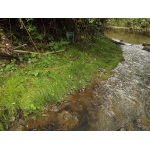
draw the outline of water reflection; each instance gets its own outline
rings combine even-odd
[[[130,33],[126,34],[128,33],[124,31],[105,31],[105,35],[108,37],[122,40],[125,42],[131,43],[134,44],[142,44],[144,42],[150,42],[150,37],[149,37],[142,35],[134,33]]]

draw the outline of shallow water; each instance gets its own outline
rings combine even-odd
[[[113,70],[110,78],[101,82],[97,82],[96,78],[89,86],[80,89],[71,93],[68,96],[64,97],[62,102],[55,105],[49,105],[43,112],[36,116],[36,120],[32,119],[32,115],[24,120],[20,120],[13,125],[9,130],[23,130],[42,131],[40,130],[49,131],[65,131],[63,130],[72,131],[132,131],[141,131],[150,130],[150,54],[148,51],[142,50],[143,46],[139,44],[140,45],[133,45],[128,46],[124,45],[122,46],[123,56],[125,60],[119,63],[117,67]],[[101,73],[99,71],[99,76]]]
[[[150,37],[135,33],[127,33],[127,31],[123,31],[117,30],[119,31],[105,31],[105,35],[110,38],[113,38],[123,40],[125,42],[131,43],[134,44],[142,44],[144,42],[150,42]]]
[[[138,45],[133,45],[131,46],[122,46],[123,54],[125,61],[121,63],[117,64],[119,65],[114,69],[114,75],[111,76],[107,81],[103,83],[104,88],[106,88],[109,92],[109,94],[105,95],[105,97],[107,101],[105,103],[104,110],[99,112],[99,118],[103,117],[103,122],[100,118],[99,123],[100,121],[102,125],[100,129],[101,130],[115,130],[120,128],[124,128],[127,130],[126,128],[127,124],[130,125],[130,129],[132,126],[132,130],[150,130],[150,121],[149,123],[150,115],[150,53],[141,49],[144,46]],[[138,125],[137,121],[141,122]],[[97,94],[100,93],[98,89]]]

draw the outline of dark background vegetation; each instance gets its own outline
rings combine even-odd
[[[89,42],[94,41],[97,37],[99,34],[103,34],[103,29],[107,20],[108,19],[102,18],[92,18],[94,19],[86,18],[82,19],[78,18],[36,18],[25,18],[21,19],[13,18],[2,18],[4,19],[0,19],[0,27],[6,35],[8,39],[10,39],[13,45],[26,44],[31,44],[35,43],[38,49],[45,50],[54,50],[59,48],[59,44],[56,42],[61,42],[61,45],[66,44],[66,41],[72,43],[77,43],[88,44],[89,46]],[[69,34],[73,33],[74,35],[74,39],[71,37],[69,40],[66,35],[68,31]],[[29,36],[30,33],[30,38]],[[32,38],[33,42],[31,39]]]

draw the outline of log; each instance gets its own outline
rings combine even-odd
[[[129,45],[127,46],[131,45],[133,45],[125,42],[123,42],[123,40],[114,39],[110,39],[113,43],[121,45]]]
[[[50,53],[52,54],[62,52],[66,50],[61,50],[50,52],[41,53],[37,52],[32,52],[21,50],[13,50],[13,53],[11,54],[9,54],[4,51],[0,51],[0,56],[5,57],[14,58],[18,58],[19,55],[30,54],[39,54],[46,55]]]
[[[45,55],[51,53],[51,54],[56,53],[58,53],[63,51],[65,50],[61,50],[50,52],[41,53],[37,52],[32,52],[21,50],[15,50],[12,52],[19,54],[41,54]]]
[[[111,40],[112,42],[116,44],[123,45],[125,45],[123,41],[122,40],[112,39]]]

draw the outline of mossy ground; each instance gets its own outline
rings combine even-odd
[[[0,130],[4,129],[2,126],[2,124],[7,124],[14,115],[15,117],[19,109],[23,110],[25,116],[32,112],[37,112],[43,110],[47,104],[55,103],[61,101],[62,97],[72,90],[77,89],[88,84],[90,80],[94,77],[95,73],[99,71],[105,69],[105,73],[102,74],[103,78],[107,78],[111,75],[111,70],[119,63],[122,57],[121,49],[107,38],[103,36],[94,44],[93,44],[92,48],[88,49],[81,50],[75,46],[70,46],[64,51],[60,52],[56,54],[38,55],[32,56],[26,64],[16,65],[14,61],[4,67],[0,67],[1,71],[0,88],[0,119],[1,123],[0,126]]]

